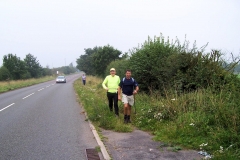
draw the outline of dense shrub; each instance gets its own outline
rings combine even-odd
[[[6,67],[2,66],[1,68],[0,66],[0,81],[10,80],[11,78],[11,77],[10,73]]]
[[[141,85],[141,90],[143,90],[151,93],[156,91],[164,94],[165,90],[174,90],[178,93],[182,93],[188,91],[192,91],[196,90],[200,88],[206,88],[212,86],[219,87],[226,83],[226,77],[232,73],[226,71],[223,67],[224,60],[220,58],[222,55],[220,51],[214,50],[209,53],[205,54],[203,53],[203,49],[197,49],[194,44],[192,49],[188,49],[189,42],[185,41],[185,42],[182,46],[178,40],[171,44],[169,40],[165,41],[164,37],[160,36],[161,37],[155,37],[153,40],[149,38],[142,46],[131,51],[131,56],[129,64],[131,68],[134,72],[135,77]]]
[[[130,66],[134,73],[135,78],[136,78],[141,85],[141,90],[149,91],[156,90],[162,90],[169,85],[170,77],[174,76],[174,67],[175,69],[174,60],[176,59],[169,57],[175,55],[179,52],[181,51],[181,47],[175,47],[175,45],[170,43],[168,40],[166,43],[163,37],[158,37],[153,40],[149,38],[142,46],[141,48],[135,48],[135,49],[131,51],[130,64]]]

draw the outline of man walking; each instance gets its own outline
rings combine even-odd
[[[122,91],[122,101],[124,104],[124,123],[131,123],[130,119],[131,111],[131,106],[133,106],[134,102],[134,97],[133,95],[137,94],[137,93],[139,89],[138,84],[131,76],[131,70],[126,70],[125,77],[121,81],[118,88],[118,99],[121,100],[121,89]]]
[[[114,104],[114,108],[116,117],[117,116],[119,116],[118,99],[118,95],[117,90],[118,92],[118,86],[120,82],[120,80],[119,76],[116,75],[116,71],[115,68],[111,68],[110,71],[110,75],[107,76],[104,80],[102,84],[103,88],[107,90],[107,94],[109,105],[110,112],[111,111],[113,111],[113,102]]]
[[[86,78],[85,74],[82,75],[82,80],[84,86],[86,83]]]

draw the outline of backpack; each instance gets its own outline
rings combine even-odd
[[[125,78],[125,76],[122,80],[124,85]],[[136,81],[131,77],[132,82]]]
[[[124,82],[126,78],[125,77],[121,80],[123,81],[121,88],[123,89],[124,85]],[[136,82],[135,81],[131,76],[132,83]],[[135,85],[133,85],[133,89],[135,89]]]

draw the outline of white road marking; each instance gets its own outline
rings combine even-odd
[[[15,104],[16,103],[13,103],[0,110],[0,112],[6,109]]]
[[[47,88],[51,86],[49,85],[47,86],[45,87]]]
[[[31,94],[23,98],[24,99],[25,99],[34,94],[35,93],[31,93]]]
[[[44,89],[45,88],[42,88],[37,91],[40,91]]]

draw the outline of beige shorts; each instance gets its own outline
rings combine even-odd
[[[124,94],[122,94],[122,102],[125,104],[129,103],[128,104],[132,106],[133,106],[134,102],[134,96],[133,95],[129,96],[128,96]]]

